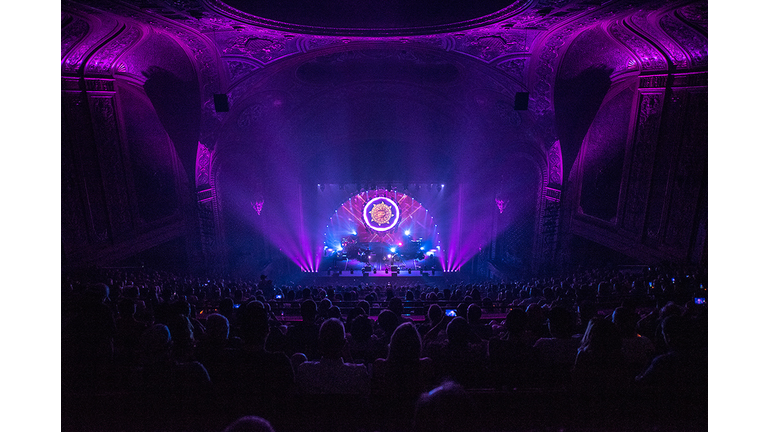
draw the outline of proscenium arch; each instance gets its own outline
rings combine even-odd
[[[325,48],[279,60],[256,71],[230,89],[231,110],[224,114],[213,161],[229,160],[230,169],[252,169],[260,172],[260,179],[267,188],[278,187],[281,180],[290,179],[305,186],[317,183],[365,183],[378,180],[444,182],[461,179],[487,192],[488,211],[495,211],[493,189],[501,178],[500,174],[505,168],[498,155],[523,154],[543,173],[547,170],[546,151],[550,143],[543,139],[533,115],[527,112],[514,110],[514,94],[527,88],[494,66],[465,55],[422,46],[392,49],[377,43],[363,42],[342,47]],[[301,79],[301,68],[345,61],[349,58],[356,60],[351,67],[336,69],[342,77],[328,76],[309,81]],[[414,67],[421,55],[442,59],[442,74],[437,84],[419,78],[420,72],[433,70]],[[377,163],[374,149],[397,148],[378,160],[394,161],[392,169],[371,170]],[[388,64],[403,74],[387,72],[372,75],[365,62],[366,57],[381,69]],[[544,181],[538,181],[535,193],[541,195]],[[532,200],[533,212],[539,213],[538,203]],[[435,161],[431,167],[425,167],[425,159]],[[214,177],[222,172],[214,166]],[[479,196],[473,189],[467,196]],[[270,212],[268,201],[263,208]],[[412,125],[405,121],[416,118]],[[361,113],[370,119],[361,120]]]

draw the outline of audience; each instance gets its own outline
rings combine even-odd
[[[507,283],[454,284],[447,286],[362,284],[358,286],[275,286],[284,299],[267,298],[255,282],[139,273],[68,277],[62,285],[62,364],[63,406],[76,406],[76,395],[92,395],[93,402],[107,394],[136,395],[124,402],[134,421],[147,418],[139,430],[222,430],[238,418],[258,416],[267,423],[244,420],[241,427],[290,432],[282,426],[306,417],[308,407],[296,402],[318,403],[313,397],[336,395],[322,405],[328,416],[321,429],[334,425],[333,404],[352,403],[344,397],[360,396],[363,404],[352,408],[362,414],[368,405],[376,425],[371,431],[406,430],[413,418],[413,430],[426,430],[435,425],[443,430],[468,430],[459,420],[426,424],[431,407],[465,398],[465,408],[501,409],[505,394],[532,391],[548,395],[570,395],[584,418],[628,418],[639,406],[652,410],[647,417],[660,425],[681,412],[706,412],[707,359],[706,306],[692,302],[693,293],[700,297],[699,282],[650,293],[633,288],[664,279],[648,272],[635,276],[593,270],[564,277]],[[217,419],[216,427],[209,429],[201,419]],[[443,309],[457,309],[457,317],[446,317]],[[424,393],[441,380],[450,380],[428,393]],[[434,411],[447,419],[454,412]],[[351,422],[339,430],[354,430]],[[610,430],[623,427],[601,423]],[[492,390],[486,400],[479,396]]]

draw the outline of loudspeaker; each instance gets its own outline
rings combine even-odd
[[[229,112],[229,105],[228,98],[226,94],[214,94],[214,103],[216,112]]]
[[[527,110],[528,108],[529,96],[529,92],[517,92],[515,95],[514,110]]]

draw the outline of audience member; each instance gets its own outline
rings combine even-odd
[[[302,321],[295,324],[287,329],[287,343],[289,352],[285,353],[291,355],[298,352],[305,354],[309,360],[314,360],[319,357],[318,346],[319,325],[315,323],[317,309],[316,304],[312,299],[305,299],[301,304],[300,310]]]
[[[460,385],[452,381],[446,381],[439,386],[421,395],[416,404],[412,432],[464,432],[477,429],[476,418],[476,407],[474,401]]]
[[[342,358],[342,352],[346,342],[344,326],[340,320],[332,318],[324,322],[320,327],[318,349],[321,355],[320,359],[315,361],[311,360],[299,364],[297,368],[296,383],[304,393],[318,394],[370,394],[370,378],[364,365],[345,363]]]

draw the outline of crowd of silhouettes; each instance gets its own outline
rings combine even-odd
[[[659,271],[627,272],[593,270],[565,277],[516,282],[492,282],[450,285],[276,286],[264,276],[258,281],[206,280],[161,273],[112,270],[64,277],[62,288],[62,384],[64,429],[78,427],[78,407],[66,402],[83,399],[83,395],[123,394],[125,419],[140,420],[136,430],[281,431],[296,427],[291,418],[306,415],[308,405],[330,402],[368,407],[369,421],[353,430],[408,431],[468,431],[478,410],[487,409],[488,399],[479,405],[478,394],[506,395],[527,390],[569,396],[571,410],[573,419],[611,430],[619,422],[638,415],[662,423],[677,420],[676,412],[694,412],[706,419],[707,367],[707,315],[705,273]],[[301,320],[283,320],[275,314],[279,302],[297,304]],[[423,319],[405,313],[405,306],[423,309]],[[200,313],[203,304],[216,304],[215,313]],[[500,318],[487,319],[491,312],[505,311]],[[335,422],[327,428],[344,430]]]

